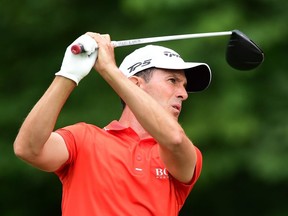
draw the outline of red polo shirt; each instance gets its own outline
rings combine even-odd
[[[179,182],[170,176],[159,156],[158,145],[153,138],[140,140],[137,134],[130,128],[125,128],[116,121],[112,121],[106,128],[102,129],[90,124],[80,123],[57,130],[57,131],[64,139],[69,152],[69,159],[56,173],[59,177],[63,185],[62,204],[62,216],[77,216],[81,215],[90,216],[133,216],[137,215],[142,216],[176,216],[183,205],[193,186],[199,177],[202,166],[202,157],[200,152],[196,147],[197,157],[197,162],[194,176],[190,184],[184,184]]]

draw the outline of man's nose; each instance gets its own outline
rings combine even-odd
[[[188,98],[188,94],[186,89],[185,86],[183,86],[179,88],[178,95],[177,96],[178,98],[182,98],[183,101],[187,99]]]

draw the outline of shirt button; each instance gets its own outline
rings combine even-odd
[[[136,158],[138,161],[141,161],[142,159],[141,155],[137,155]]]

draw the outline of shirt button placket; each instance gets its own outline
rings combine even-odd
[[[144,173],[144,159],[142,153],[141,155],[141,150],[138,148],[137,147],[134,157],[134,174],[139,175],[143,175]]]

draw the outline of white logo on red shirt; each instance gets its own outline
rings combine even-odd
[[[168,172],[166,168],[155,168],[155,172],[156,178],[161,179],[169,179],[169,176]]]

